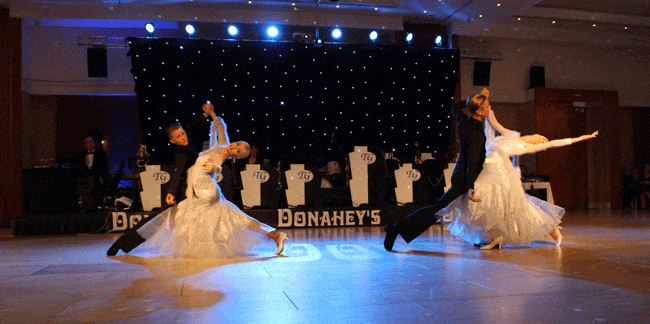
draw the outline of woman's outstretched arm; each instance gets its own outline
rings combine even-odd
[[[545,143],[537,144],[531,144],[527,143],[524,147],[526,152],[522,154],[528,154],[535,153],[546,150],[546,149],[551,148],[566,146],[579,142],[586,140],[595,138],[599,132],[595,131],[594,133],[580,136],[581,137],[561,139],[550,141]]]
[[[209,114],[213,120],[211,124],[210,143],[210,147],[213,147],[217,145],[222,145],[222,146],[230,144],[230,142],[226,131],[226,127],[225,123],[222,118],[216,116],[213,105],[208,102],[202,106],[205,113]]]

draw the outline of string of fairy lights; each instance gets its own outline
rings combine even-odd
[[[329,44],[318,46],[313,44],[184,39],[129,38],[129,43],[142,129],[146,143],[154,154],[169,150],[169,142],[163,130],[173,122],[187,123],[201,112],[201,105],[209,99],[215,106],[215,111],[227,122],[230,139],[253,142],[277,160],[289,160],[297,156],[308,161],[330,158],[332,154],[346,154],[356,146],[368,146],[384,152],[411,154],[417,141],[423,151],[436,156],[444,153],[449,143],[451,121],[450,108],[453,104],[460,56],[457,50],[395,45]],[[206,140],[208,132],[206,124],[191,132],[195,141]]]

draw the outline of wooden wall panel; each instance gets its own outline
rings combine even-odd
[[[2,180],[2,186],[0,186],[0,226],[9,226],[14,215],[19,215],[22,211],[22,127],[21,60],[21,20],[9,17],[9,10],[0,10],[0,131],[0,142],[2,146],[0,153],[0,176]]]
[[[616,92],[608,91],[535,88],[535,107],[537,126],[537,132],[551,139],[574,137],[600,130],[599,138],[586,142],[579,143],[566,147],[551,149],[537,154],[537,167],[538,173],[550,176],[553,193],[556,204],[571,209],[598,208],[620,208],[620,185],[619,162],[621,158],[620,143],[620,109],[618,105],[618,96]],[[585,103],[585,107],[575,107],[574,102]]]

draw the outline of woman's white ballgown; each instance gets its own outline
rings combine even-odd
[[[218,153],[229,144],[224,125],[219,130],[220,143],[201,153],[193,166],[188,169],[188,186],[186,194],[187,198],[175,206],[169,208],[141,227],[137,233],[147,240],[141,245],[143,249],[156,249],[161,254],[177,257],[200,258],[215,258],[241,256],[265,239],[268,239],[267,233],[275,229],[254,219],[246,214],[231,202],[225,199],[216,181],[214,172],[205,173],[202,169],[202,165],[211,158],[215,165],[221,166],[223,161]]]
[[[514,156],[538,152],[551,147],[563,146],[571,143],[564,140],[558,140],[536,145],[527,144],[519,138],[519,133],[506,130],[505,134],[491,140],[489,135],[487,155],[481,172],[474,184],[475,197],[482,201],[478,203],[470,201],[467,195],[460,196],[445,208],[438,212],[437,216],[444,220],[450,220],[446,228],[453,235],[473,244],[489,243],[501,234],[504,244],[527,244],[533,241],[552,240],[550,234],[560,223],[565,211],[560,207],[526,194],[523,188],[519,174],[509,159]]]

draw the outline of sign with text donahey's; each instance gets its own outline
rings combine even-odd
[[[298,228],[303,227],[325,227],[348,226],[360,226],[379,225],[381,222],[381,209],[375,209],[329,210],[296,210],[288,209],[278,209],[278,227],[294,227]]]

